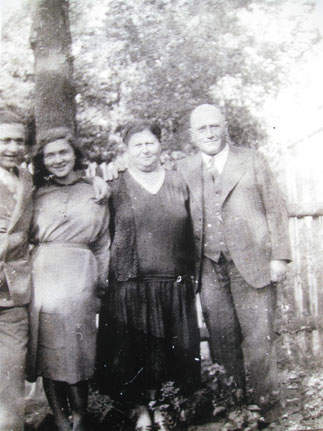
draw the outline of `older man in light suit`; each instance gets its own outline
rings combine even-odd
[[[276,294],[275,283],[283,279],[290,256],[288,232],[288,218],[285,204],[271,172],[265,160],[260,153],[254,150],[233,146],[228,138],[226,120],[218,108],[212,105],[200,105],[191,113],[191,132],[192,140],[199,149],[199,153],[180,161],[178,167],[190,189],[190,206],[194,229],[194,236],[196,248],[197,276],[203,313],[209,333],[209,344],[213,362],[223,365],[229,374],[233,376],[241,393],[245,395],[245,368],[244,353],[249,364],[250,384],[254,394],[250,401],[260,404],[266,402],[268,395],[277,390],[273,324]]]
[[[27,170],[18,167],[23,160],[25,148],[25,130],[21,119],[13,113],[1,110],[0,115],[0,431],[19,431],[24,429],[24,387],[25,363],[28,334],[28,322],[27,307],[30,297],[30,278],[28,234],[32,213],[32,181],[31,176]]]

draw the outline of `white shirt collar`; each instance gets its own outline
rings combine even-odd
[[[227,142],[225,146],[219,153],[213,156],[208,155],[208,154],[201,152],[202,158],[203,163],[206,168],[209,168],[212,160],[213,160],[214,165],[219,173],[221,174],[223,171],[225,164],[227,160],[229,151],[229,146]]]

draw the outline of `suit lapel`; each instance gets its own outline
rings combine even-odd
[[[191,157],[188,164],[186,164],[186,168],[182,172],[183,175],[189,187],[190,191],[192,195],[199,205],[202,210],[203,191],[202,186],[202,158],[200,152]]]
[[[226,163],[222,175],[222,189],[220,201],[221,207],[231,191],[236,185],[246,171],[248,167],[248,158],[247,154],[240,150],[238,147],[230,146],[227,162]]]
[[[8,232],[12,231],[23,214],[26,207],[32,197],[32,187],[31,180],[28,174],[23,170],[19,168],[19,180],[20,178],[17,194],[16,204],[11,216],[8,226]]]

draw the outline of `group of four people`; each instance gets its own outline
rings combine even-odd
[[[234,377],[240,400],[244,400],[246,390],[244,352],[247,358],[255,403],[262,404],[276,389],[273,319],[275,299],[274,283],[283,278],[290,255],[288,240],[287,214],[283,200],[264,158],[256,151],[233,146],[229,140],[225,118],[218,108],[212,105],[199,105],[191,114],[191,137],[200,152],[179,162],[177,171],[166,171],[160,164],[160,128],[155,124],[139,122],[128,129],[124,139],[128,149],[128,169],[112,181],[108,205],[96,201],[92,181],[82,176],[82,160],[73,135],[64,128],[50,130],[39,137],[34,164],[34,193],[30,174],[18,167],[24,150],[24,129],[21,120],[12,113],[0,112],[0,192],[3,198],[1,203],[0,376],[5,383],[0,390],[0,430],[23,430],[23,384],[28,335],[27,305],[30,299],[29,242],[33,243],[31,260],[32,292],[29,310],[28,378],[33,379],[40,375],[59,430],[70,430],[69,406],[73,415],[73,431],[84,431],[88,383],[95,370],[100,389],[136,410],[135,429],[143,431],[168,429],[161,411],[149,409],[149,403],[156,398],[163,382],[172,380],[187,394],[198,385],[200,377],[199,337],[194,294],[200,292],[203,313],[209,332],[209,342],[212,361],[225,366],[228,373]],[[102,296],[97,347],[95,316],[101,306],[97,295]]]

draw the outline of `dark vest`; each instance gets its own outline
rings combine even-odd
[[[203,203],[204,225],[203,250],[203,255],[218,263],[219,258],[222,252],[228,260],[231,260],[230,254],[225,239],[223,222],[221,214],[221,209],[220,202],[222,182],[222,175],[218,175],[213,182],[211,174],[203,167]]]

